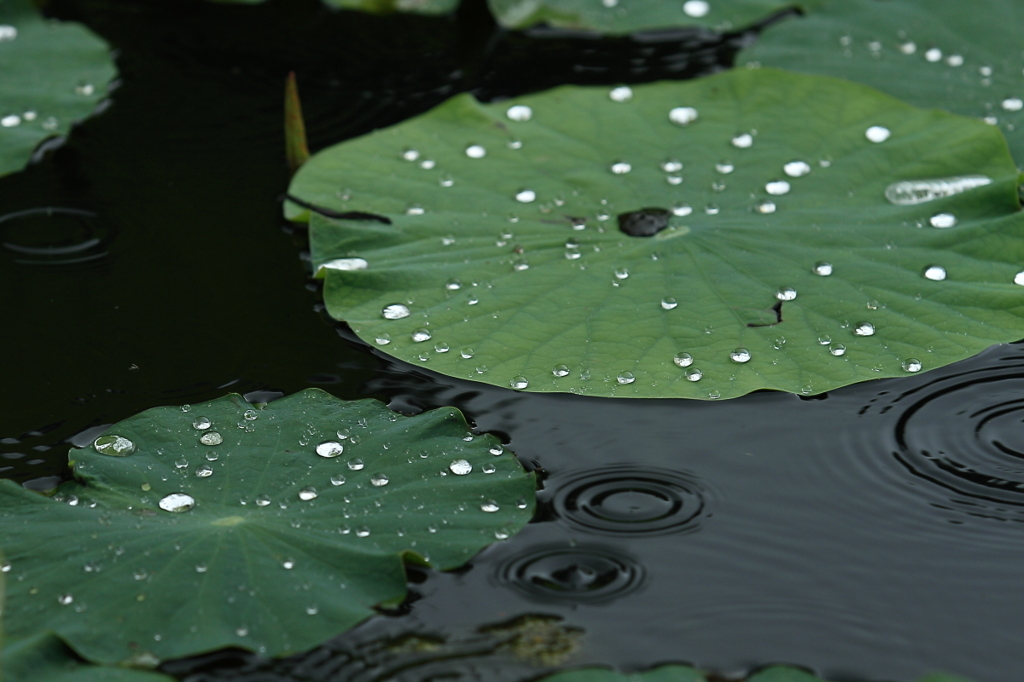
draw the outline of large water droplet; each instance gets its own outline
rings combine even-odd
[[[122,436],[110,434],[98,437],[93,443],[93,446],[96,451],[102,454],[121,457],[131,455],[135,450],[135,446],[132,441]]]
[[[801,160],[795,160],[785,164],[783,167],[784,172],[787,176],[795,178],[805,176],[811,172],[811,166],[807,163]]]
[[[740,363],[746,363],[751,359],[751,355],[748,349],[744,348],[737,348],[730,353],[730,358],[733,362]]]
[[[533,190],[529,189],[522,189],[515,194],[515,199],[522,203],[530,203],[536,200],[536,194]]]
[[[466,147],[465,152],[466,156],[473,159],[479,159],[485,157],[487,152],[485,148],[480,145],[474,144]]]
[[[357,471],[362,470],[365,466],[363,460],[359,458],[353,458],[347,462],[347,465],[350,470]]]
[[[794,301],[798,294],[794,288],[787,286],[778,287],[776,294],[776,298],[781,301]]]
[[[685,352],[681,352],[674,355],[673,362],[678,366],[684,368],[690,366],[693,362],[693,358],[691,354]]]
[[[870,141],[874,143],[880,143],[886,141],[891,136],[891,132],[889,129],[882,126],[870,126],[865,133],[865,137]]]
[[[635,380],[635,375],[631,372],[625,371],[618,374],[616,378],[618,384],[623,385],[627,385],[633,383]]]
[[[410,336],[413,342],[420,343],[430,340],[432,337],[431,333],[425,328],[415,330]]]
[[[687,216],[691,214],[693,210],[689,204],[683,203],[678,203],[673,206],[672,210],[672,214],[678,217],[683,217]]]
[[[925,51],[924,56],[927,61],[933,63],[940,61],[942,57],[942,52],[939,48],[933,47]]]
[[[1024,109],[1024,100],[1017,97],[1013,97],[1002,100],[1001,106],[1004,110],[1016,112]]]
[[[670,158],[662,162],[660,166],[663,171],[667,173],[677,173],[683,169],[683,164],[678,159]]]
[[[688,16],[694,18],[701,18],[707,15],[710,10],[710,4],[705,0],[687,0],[683,5],[683,12]]]
[[[853,329],[853,334],[857,336],[872,336],[875,332],[875,326],[869,322],[857,322]]]
[[[488,500],[481,504],[481,510],[485,512],[491,513],[499,511],[499,506],[496,501],[492,500]]]
[[[324,269],[340,271],[353,271],[366,270],[368,267],[368,262],[361,258],[354,257],[350,258],[343,258],[335,259],[321,264],[318,270],[318,275],[320,269]]]
[[[670,110],[669,115],[669,120],[673,123],[680,126],[685,126],[695,121],[698,117],[698,112],[695,108],[689,107],[677,107]]]
[[[569,375],[570,371],[568,367],[564,364],[560,364],[553,367],[552,374],[556,377],[564,377]]]
[[[16,27],[4,24],[5,25],[0,25],[0,42],[14,40],[17,36],[18,32]]]
[[[523,105],[512,105],[506,112],[506,116],[511,120],[517,122],[522,122],[529,121],[532,117],[533,111],[529,106]]]
[[[175,513],[185,512],[191,510],[195,504],[194,498],[184,493],[173,493],[165,496],[159,500],[158,505],[162,510]]]
[[[466,459],[460,459],[450,462],[449,469],[453,474],[460,475],[468,475],[472,470],[472,466]]]
[[[308,486],[303,488],[298,492],[298,496],[300,500],[306,501],[310,501],[318,497],[318,493],[316,489],[312,486]]]
[[[941,281],[946,279],[947,273],[944,267],[937,265],[930,265],[925,268],[922,275],[927,279],[934,281]]]
[[[633,96],[633,92],[631,88],[627,86],[619,86],[612,89],[609,93],[609,97],[612,101],[620,103],[627,102],[631,100]]]
[[[660,306],[665,310],[671,310],[677,307],[678,303],[676,299],[672,297],[666,297],[662,299]]]
[[[213,469],[208,465],[202,465],[197,467],[195,471],[195,476],[202,478],[208,477],[212,475]]]
[[[934,227],[939,228],[949,228],[954,227],[957,223],[957,218],[952,213],[945,212],[932,215],[928,222]]]
[[[519,375],[512,378],[510,382],[511,387],[518,390],[522,390],[527,388],[529,384],[528,380],[524,376]]]
[[[918,372],[922,369],[922,365],[921,361],[916,358],[907,358],[902,362],[902,366],[903,370],[910,373],[914,373]]]
[[[203,434],[200,438],[200,443],[210,446],[220,445],[223,441],[223,437],[218,431],[211,431]]]
[[[205,430],[209,429],[212,425],[211,420],[206,417],[199,417],[193,421],[192,425],[194,429],[201,430]]]
[[[405,305],[400,303],[396,303],[385,306],[382,310],[382,315],[385,319],[394,320],[400,319],[410,316],[410,309]]]
[[[326,458],[333,458],[343,454],[344,448],[341,443],[334,441],[325,441],[316,446],[315,450],[317,455]]]
[[[1016,285],[1024,286],[1024,271],[1020,271],[1015,275],[1013,280]]]
[[[898,205],[910,205],[922,203],[957,194],[979,187],[987,185],[992,182],[991,178],[983,175],[968,175],[931,179],[902,181],[890,184],[885,191],[885,197],[891,203]]]
[[[702,371],[696,368],[690,368],[685,371],[685,375],[686,379],[692,382],[700,381],[703,375]]]
[[[791,187],[790,183],[784,180],[776,180],[766,183],[765,189],[768,194],[778,196],[787,194],[790,191]]]
[[[844,344],[838,343],[832,343],[829,347],[829,352],[834,356],[841,356],[845,354],[846,348]]]
[[[833,267],[831,263],[824,261],[818,261],[812,269],[813,273],[820,276],[830,276],[833,272]]]
[[[420,152],[418,150],[407,148],[401,154],[402,159],[412,162],[417,160],[420,156]]]

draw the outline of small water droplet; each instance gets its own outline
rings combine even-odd
[[[900,44],[899,48],[900,52],[906,55],[910,55],[915,53],[916,49],[916,42],[908,41]]]
[[[626,280],[629,276],[629,272],[627,268],[621,267],[615,269],[614,274],[615,278],[619,280]]]
[[[877,310],[879,306],[880,305],[878,301],[874,300],[869,300],[866,304],[867,309],[872,310]]]
[[[511,120],[517,122],[524,122],[528,121],[532,118],[533,112],[529,106],[523,105],[513,105],[507,109],[506,116]]]
[[[686,379],[692,382],[700,381],[703,375],[702,371],[696,368],[691,368],[686,370],[685,375]]]
[[[922,275],[927,279],[934,281],[941,281],[946,279],[947,273],[944,267],[937,265],[930,265],[925,268]]]
[[[385,486],[389,483],[389,479],[387,475],[382,473],[378,473],[373,475],[372,475],[370,480],[372,485],[376,487],[381,487]]]
[[[865,137],[870,141],[874,143],[880,143],[886,141],[891,135],[891,131],[883,126],[870,126],[865,133]]]
[[[331,476],[330,481],[333,486],[338,486],[342,485],[346,482],[346,478],[340,474],[336,474]]]
[[[773,201],[769,200],[764,200],[755,205],[755,212],[762,214],[769,214],[773,213],[777,210],[777,206]]]
[[[420,152],[414,149],[410,148],[406,148],[401,155],[402,159],[412,162],[417,160],[420,156]]]
[[[902,366],[903,370],[910,373],[914,373],[918,372],[922,369],[922,365],[921,361],[916,358],[907,358],[902,362]]]
[[[221,444],[223,441],[222,435],[216,431],[211,431],[203,434],[200,438],[200,443],[209,446],[213,446]]]
[[[660,306],[665,310],[671,310],[677,307],[678,303],[676,299],[672,297],[666,297],[661,300]]]
[[[204,430],[209,429],[212,425],[211,420],[206,417],[199,417],[193,421],[192,425],[194,429],[200,430]]]
[[[833,272],[833,267],[831,263],[824,261],[818,261],[812,269],[813,273],[820,276],[830,276]]]
[[[449,469],[453,474],[460,475],[468,475],[472,470],[472,466],[466,459],[460,459],[450,462]]]
[[[202,478],[208,477],[212,475],[213,469],[208,465],[202,465],[197,467],[195,471],[195,476]]]
[[[787,194],[790,190],[791,186],[789,182],[784,180],[775,180],[767,183],[765,186],[765,191],[769,194],[779,196]]]
[[[934,227],[939,228],[949,228],[954,227],[957,223],[957,218],[952,213],[945,212],[932,215],[928,222]]]
[[[410,310],[405,304],[395,303],[384,307],[382,310],[382,315],[385,319],[392,320],[401,319],[410,316]]]
[[[1024,286],[1024,271],[1020,271],[1015,275],[1013,280],[1016,285]]]
[[[410,335],[413,342],[420,343],[424,342],[431,339],[432,337],[431,333],[425,328],[421,328],[416,330]]]
[[[513,263],[513,271],[523,271],[529,269],[529,263],[524,259],[516,259]]]
[[[868,322],[857,322],[853,329],[853,334],[857,336],[870,336],[875,333],[875,329],[874,325]]]
[[[158,502],[158,506],[165,511],[177,513],[189,511],[195,506],[195,500],[191,496],[184,493],[173,493],[165,496]]]
[[[305,607],[305,612],[309,615],[316,615],[318,612],[318,607],[316,604],[312,604]]]
[[[794,288],[787,286],[778,287],[776,294],[776,298],[781,301],[794,301],[798,294]]]
[[[282,567],[287,570],[290,570],[294,568],[295,564],[294,560],[290,559],[285,559],[282,563]]]
[[[692,214],[692,207],[688,204],[684,203],[680,203],[674,205],[672,209],[672,214],[678,217],[683,217]]]
[[[264,507],[270,505],[271,499],[267,494],[260,494],[255,499],[255,504],[260,507]]]
[[[568,367],[563,364],[558,364],[560,365],[555,365],[552,371],[552,374],[557,377],[563,377],[568,376],[570,372]]]
[[[493,500],[488,500],[481,504],[481,510],[485,512],[491,513],[499,511],[499,505]]]
[[[422,205],[417,204],[412,204],[406,208],[405,215],[416,216],[422,215],[426,212]]]
[[[954,54],[947,57],[946,62],[949,66],[954,67],[958,67],[963,65],[964,61],[964,57],[958,54]]]
[[[940,49],[935,47],[932,47],[925,51],[924,55],[926,60],[933,63],[940,61],[942,57],[942,53]]]
[[[522,203],[530,203],[536,200],[536,194],[533,190],[529,189],[522,189],[515,194],[515,199]]]
[[[392,340],[390,334],[386,333],[379,333],[375,335],[375,341],[377,344],[382,346],[390,344]]]
[[[464,359],[471,359],[475,354],[474,348],[469,347],[465,347],[460,350],[460,356]]]
[[[436,161],[432,159],[423,159],[419,164],[420,169],[430,170],[436,167]]]
[[[87,83],[81,83],[75,87],[75,93],[84,96],[90,96],[94,94],[95,90],[94,85]]]
[[[682,162],[674,158],[670,158],[661,162],[660,167],[665,173],[676,173],[682,170],[683,166]]]
[[[746,363],[751,359],[751,355],[748,349],[744,348],[737,348],[730,353],[730,358],[733,362],[740,363]]]
[[[710,3],[706,0],[687,0],[683,5],[683,12],[688,16],[694,18],[701,18],[707,15],[710,10]]]
[[[370,530],[366,525],[356,528],[355,533],[356,536],[362,538],[368,537],[370,534]]]
[[[528,380],[524,376],[519,375],[512,378],[510,382],[511,387],[515,389],[520,390],[527,388],[529,384]]]
[[[483,374],[487,372],[489,368],[485,365],[481,364],[483,365],[479,365],[475,368],[475,372],[478,374]]]
[[[666,177],[666,182],[671,185],[678,185],[682,183],[683,179],[680,175],[671,174]]]
[[[70,605],[73,601],[73,595],[65,593],[67,594],[62,594],[58,596],[58,603],[61,605]]]
[[[1004,110],[1016,112],[1024,108],[1024,100],[1016,97],[1013,97],[1002,100],[1001,106]]]
[[[446,174],[439,177],[438,182],[439,186],[446,188],[454,186],[454,179],[450,174]]]
[[[17,36],[18,32],[16,27],[4,24],[5,25],[0,25],[0,42],[14,40]]]
[[[620,103],[627,102],[631,100],[633,96],[633,92],[631,88],[627,86],[619,86],[612,89],[609,93],[609,97],[612,101]]]
[[[308,501],[318,498],[318,494],[317,490],[313,486],[308,486],[301,489],[298,493],[299,500]]]
[[[479,159],[485,157],[487,152],[485,148],[480,145],[474,144],[466,147],[465,152],[466,156],[473,159]]]
[[[844,344],[838,343],[834,343],[829,345],[829,352],[834,356],[841,356],[845,354],[846,348]]]
[[[717,215],[720,211],[719,207],[713,203],[709,203],[705,205],[704,210],[705,214],[710,215]]]
[[[353,458],[347,462],[348,469],[355,471],[362,470],[365,465],[363,461],[359,458]]]
[[[616,378],[618,384],[622,385],[626,385],[631,384],[635,381],[635,375],[631,372],[625,371],[618,374]]]
[[[0,118],[0,127],[8,128],[13,127],[20,125],[21,121],[21,117],[14,114],[10,114]]]
[[[684,368],[690,366],[693,362],[693,357],[688,353],[684,352],[680,352],[674,356],[673,361],[677,366]]]
[[[750,148],[753,144],[753,136],[748,133],[743,133],[735,136],[731,139],[731,143],[734,147],[742,149]]]
[[[122,457],[130,455],[135,451],[135,444],[127,438],[118,435],[108,434],[95,439],[93,443],[94,449],[101,454]]]
[[[828,335],[826,334],[818,337],[818,343],[821,345],[829,345],[833,339]]]
[[[689,107],[677,107],[670,110],[669,115],[669,120],[673,123],[680,126],[687,126],[698,118],[698,112],[695,108]]]
[[[722,174],[730,174],[735,170],[735,166],[730,162],[724,161],[716,164],[714,169],[718,172]]]
[[[620,175],[629,173],[633,169],[630,163],[623,161],[617,161],[610,165],[610,171],[614,174]]]
[[[783,167],[784,172],[787,176],[795,178],[805,176],[811,172],[811,167],[807,162],[800,160],[795,160],[785,164]]]

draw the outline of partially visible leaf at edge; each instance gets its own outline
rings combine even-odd
[[[118,423],[108,431],[135,445],[133,453],[119,458],[88,448],[69,453],[76,480],[62,485],[52,500],[21,488],[10,481],[0,481],[0,543],[10,564],[6,627],[15,638],[51,629],[89,661],[142,665],[236,645],[272,656],[307,649],[371,616],[375,604],[400,602],[407,588],[402,556],[423,557],[440,570],[459,566],[487,544],[517,532],[532,515],[534,481],[492,435],[473,436],[460,412],[445,407],[413,417],[401,417],[372,399],[345,403],[317,389],[308,389],[256,409],[236,395],[193,406],[188,413],[176,407],[154,408]],[[161,506],[189,495],[195,506],[175,513]],[[339,457],[319,456],[316,448],[327,441],[342,447]]]
[[[345,10],[355,10],[378,14],[388,14],[397,12],[430,15],[436,15],[449,14],[457,8],[460,0],[323,0],[324,4]],[[216,2],[244,4],[259,4],[267,0],[212,0]]]
[[[173,678],[155,672],[107,666],[100,666],[81,662],[74,654],[57,636],[49,631],[15,641],[8,641],[3,650],[0,665],[0,679],[10,682],[173,682]]]
[[[305,127],[297,84],[294,72],[290,72],[286,80],[284,111],[284,123],[286,155],[290,170],[294,173],[310,156],[308,148]]]

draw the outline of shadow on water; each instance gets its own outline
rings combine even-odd
[[[683,31],[610,38],[541,30],[500,32],[475,0],[453,17],[372,16],[329,10],[314,0],[276,1],[247,6],[188,1],[58,0],[49,11],[86,22],[118,48],[121,83],[104,115],[88,121],[25,172],[0,179],[0,306],[5,400],[0,430],[0,474],[41,487],[63,475],[68,444],[84,444],[104,426],[154,405],[198,403],[234,390],[261,401],[317,385],[342,398],[378,397],[405,414],[454,404],[482,430],[497,434],[543,479],[538,520],[516,536],[485,549],[465,571],[414,573],[413,597],[400,611],[380,615],[309,653],[272,662],[237,650],[168,663],[164,669],[186,680],[531,680],[554,665],[595,663],[635,669],[682,658],[718,671],[742,671],[774,660],[802,664],[843,679],[911,679],[943,667],[988,682],[1011,682],[1019,678],[1024,457],[1024,349],[1002,345],[977,358],[915,377],[854,385],[815,400],[764,392],[724,403],[605,399],[517,392],[436,375],[384,357],[323,316],[318,287],[309,277],[303,229],[281,224],[278,198],[287,186],[281,129],[281,89],[285,73],[297,71],[313,149],[419,114],[461,90],[494,100],[568,83],[609,85],[695,77],[724,67],[748,35]]]

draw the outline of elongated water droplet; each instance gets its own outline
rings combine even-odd
[[[449,469],[453,474],[460,475],[468,475],[472,470],[472,466],[466,459],[460,459],[450,462]]]
[[[794,301],[798,294],[794,288],[787,286],[778,287],[776,294],[776,298],[781,301]]]
[[[515,389],[520,390],[527,388],[529,384],[528,380],[524,377],[522,375],[513,377],[510,382],[511,387]]]
[[[689,107],[677,107],[670,110],[669,115],[669,120],[673,123],[680,126],[687,126],[698,118],[698,112],[695,108]]]
[[[667,173],[677,173],[683,169],[683,164],[678,159],[670,158],[665,160],[660,164],[660,168]]]
[[[743,133],[737,135],[732,138],[731,143],[734,147],[743,149],[750,148],[753,144],[753,138],[751,134],[747,133]]]
[[[365,259],[353,257],[351,258],[341,258],[331,260],[320,265],[318,270],[325,269],[339,271],[353,271],[366,270],[368,267],[368,263]]]
[[[718,172],[722,174],[730,174],[735,170],[735,166],[730,162],[724,161],[716,164],[714,169]]]
[[[613,174],[621,175],[631,172],[632,168],[631,164],[627,162],[623,161],[616,161],[610,165],[610,169]]]
[[[94,449],[98,452],[106,455],[122,457],[130,455],[135,451],[135,444],[127,438],[117,435],[110,434],[96,438],[93,444]]]
[[[271,499],[267,494],[260,494],[255,499],[255,504],[260,507],[264,507],[270,505]]]
[[[787,176],[795,178],[805,176],[811,172],[811,167],[807,162],[800,160],[795,160],[785,164],[783,167],[784,172]]]
[[[465,153],[467,157],[474,159],[479,159],[485,157],[487,152],[485,148],[480,145],[475,144],[469,146],[465,149]]]
[[[675,355],[673,359],[674,364],[678,366],[683,368],[688,367],[693,364],[693,358],[691,354],[684,352],[680,352]]]
[[[1002,100],[1001,107],[1005,110],[1015,112],[1024,109],[1024,100],[1017,97],[1013,97]]]
[[[748,349],[744,348],[737,348],[730,353],[730,358],[733,362],[740,363],[746,363],[751,359],[751,355]]]
[[[937,265],[930,265],[925,268],[922,275],[927,279],[934,281],[942,281],[946,279],[947,273],[944,267]]]
[[[764,188],[768,194],[779,196],[787,194],[790,191],[791,187],[790,183],[784,180],[776,180],[767,183]]]
[[[903,370],[910,373],[914,373],[918,372],[922,369],[922,365],[921,361],[916,358],[907,358],[902,362],[902,366]]]
[[[195,500],[191,496],[184,493],[173,493],[165,496],[159,500],[158,505],[162,510],[175,513],[185,512],[191,510],[195,504]]]
[[[523,122],[528,121],[532,118],[533,112],[529,106],[523,105],[513,105],[507,109],[506,116],[511,120],[517,122]]]
[[[361,526],[355,529],[355,534],[357,537],[364,538],[369,536],[371,531],[367,526]]]
[[[814,266],[812,270],[813,273],[820,276],[830,276],[833,272],[833,268],[832,264],[825,261],[818,261]]]
[[[0,42],[14,40],[18,34],[17,28],[13,26],[4,24],[5,25],[0,25]]]
[[[223,441],[223,437],[218,431],[211,431],[203,434],[200,438],[200,443],[210,446],[220,445]]]
[[[967,175],[942,178],[902,181],[890,184],[885,191],[885,197],[891,203],[897,205],[910,205],[922,203],[950,196],[990,184],[992,179],[983,175]]]
[[[891,135],[891,131],[883,126],[871,126],[866,130],[865,135],[868,140],[874,143],[880,143],[886,141]]]
[[[412,204],[406,208],[405,215],[415,216],[424,215],[425,211],[422,205],[416,204]]]
[[[499,505],[493,500],[489,500],[481,504],[481,510],[485,512],[491,513],[499,511]]]
[[[1024,286],[1024,271],[1020,271],[1015,275],[1013,280],[1016,285]]]
[[[857,322],[853,329],[853,334],[857,336],[870,336],[875,333],[875,329],[874,325],[868,322]]]
[[[405,304],[395,303],[384,307],[382,310],[382,315],[385,319],[392,320],[401,319],[410,316],[410,310]]]
[[[318,494],[317,490],[313,486],[308,486],[301,489],[298,493],[299,500],[308,501],[318,498]]]
[[[954,227],[957,223],[957,218],[952,213],[944,212],[933,215],[929,220],[929,222],[933,227],[940,228],[949,228]]]
[[[631,100],[633,96],[633,92],[631,88],[627,86],[619,86],[612,89],[609,93],[609,97],[612,101],[620,103],[627,102]]]
[[[710,10],[710,3],[706,0],[687,0],[683,5],[683,12],[688,16],[694,18],[701,18],[707,15]]]

